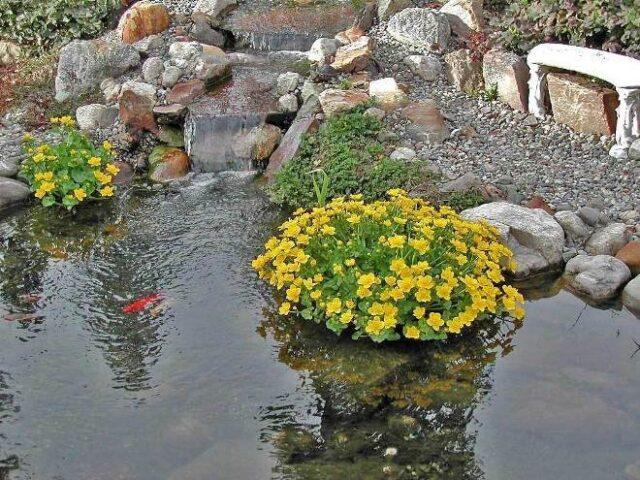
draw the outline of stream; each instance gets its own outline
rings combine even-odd
[[[0,480],[73,480],[384,479],[591,480],[640,478],[640,351],[640,320],[625,310],[595,308],[554,285],[528,291],[527,318],[520,324],[492,321],[477,332],[443,346],[398,344],[380,346],[336,337],[318,326],[276,317],[273,295],[254,275],[249,264],[284,215],[262,195],[260,183],[245,174],[202,174],[164,190],[134,183],[118,200],[86,208],[72,215],[34,206],[9,212],[0,219]],[[133,300],[151,294],[162,294],[163,302],[140,313],[124,314],[122,308]]]

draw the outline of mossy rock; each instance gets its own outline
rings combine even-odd
[[[154,148],[149,157],[148,162],[149,168],[148,177],[152,182],[166,183],[184,177],[189,171],[189,157],[184,151],[175,147],[159,146]]]

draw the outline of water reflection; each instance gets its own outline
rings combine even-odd
[[[491,387],[490,369],[498,355],[508,355],[513,348],[512,339],[520,325],[502,321],[488,321],[463,338],[445,346],[402,344],[376,346],[370,343],[335,338],[314,325],[294,320],[285,321],[268,312],[259,329],[260,335],[271,336],[280,343],[278,358],[293,369],[304,373],[316,395],[316,400],[305,409],[295,408],[285,396],[281,403],[262,408],[260,418],[263,425],[262,441],[271,443],[277,455],[276,473],[282,478],[294,479],[363,478],[424,478],[479,479],[483,474],[474,454],[475,436],[468,427],[475,408]]]
[[[15,414],[21,410],[15,403],[15,396],[11,391],[8,384],[9,374],[0,370],[0,425],[10,422]],[[19,468],[19,460],[17,456],[11,452],[4,449],[8,448],[8,440],[4,434],[0,433],[0,480],[8,480],[10,471],[15,470]]]

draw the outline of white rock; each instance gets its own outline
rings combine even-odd
[[[596,231],[588,240],[585,246],[585,250],[591,255],[616,255],[618,251],[628,243],[630,236],[626,225],[622,223],[614,223]]]
[[[439,11],[447,16],[452,30],[456,35],[463,37],[474,31],[482,31],[484,27],[483,10],[482,0],[449,0]]]
[[[371,81],[369,85],[369,95],[377,100],[382,107],[386,110],[394,109],[406,105],[408,102],[408,97],[406,93],[400,89],[395,79],[393,78],[384,78],[377,80]]]
[[[172,61],[174,62],[182,60],[182,61],[189,62],[193,61],[202,54],[203,50],[202,44],[195,42],[173,42],[169,48],[169,55]]]
[[[640,313],[640,276],[637,276],[627,284],[623,291],[622,296],[622,301],[625,306],[636,313]]]
[[[323,85],[317,84],[310,80],[306,80],[301,88],[301,97],[303,102],[306,102],[310,97],[315,96],[319,96],[321,92],[325,89]]]
[[[214,26],[218,25],[222,16],[237,6],[237,0],[198,0],[193,9],[194,16],[201,15],[206,16],[210,23]]]
[[[150,84],[157,84],[164,71],[164,64],[163,60],[159,57],[150,57],[143,63],[142,70],[143,77],[145,81]]]
[[[128,81],[123,84],[121,91],[120,96],[128,91],[132,91],[137,96],[142,97],[148,99],[152,103],[156,103],[156,94],[157,92],[156,87],[147,83],[134,81]]]
[[[297,96],[291,92],[280,97],[278,102],[280,110],[284,112],[291,113],[296,112],[299,108]]]
[[[631,273],[628,267],[621,261],[612,256],[606,255],[589,256],[585,255],[579,255],[568,261],[565,271],[565,276],[570,287],[578,293],[587,296],[596,301],[604,301],[614,298],[622,287],[631,278]]]
[[[122,85],[118,83],[112,78],[107,78],[101,82],[100,88],[102,92],[107,103],[112,103],[117,101],[121,91]]]
[[[446,49],[449,42],[451,30],[447,17],[443,14],[428,9],[418,8],[408,8],[394,15],[388,23],[387,30],[390,35],[399,42],[408,46],[427,50],[436,53],[442,53]]]
[[[175,66],[170,65],[166,67],[164,72],[162,76],[162,85],[167,88],[171,88],[177,84],[183,75],[183,70]]]
[[[281,96],[293,92],[303,83],[304,79],[301,75],[295,72],[285,72],[287,73],[280,74],[277,79],[276,89],[276,93]]]
[[[406,147],[399,147],[391,153],[390,158],[393,160],[403,160],[407,161],[412,160],[416,157],[416,153],[413,149]]]
[[[340,46],[340,42],[335,39],[325,38],[320,38],[313,43],[308,53],[308,59],[312,62],[322,64],[329,63],[337,51]]]
[[[118,116],[118,108],[114,106],[112,107],[100,104],[92,104],[79,107],[76,111],[76,117],[79,128],[83,130],[93,130],[97,128],[108,128],[114,124]]]
[[[435,81],[442,70],[442,65],[440,59],[434,55],[412,55],[405,57],[404,62],[409,66],[413,73],[417,75],[424,80],[429,81]]]
[[[586,224],[576,213],[569,211],[561,211],[556,213],[554,217],[563,228],[564,230],[568,246],[581,248],[593,232],[593,229]]]

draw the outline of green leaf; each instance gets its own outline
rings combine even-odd
[[[84,182],[86,178],[85,170],[80,168],[74,168],[71,172],[71,177],[75,182],[80,183],[80,184]]]
[[[41,203],[42,203],[43,206],[48,207],[55,205],[56,201],[54,197],[50,195],[48,195],[43,198]]]

